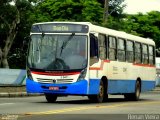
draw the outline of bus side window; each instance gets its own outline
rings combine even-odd
[[[99,34],[98,38],[99,40],[99,55],[100,59],[104,60],[105,58],[106,60],[106,36],[102,34]]]
[[[148,64],[149,63],[148,54],[148,45],[143,44],[142,47],[142,60],[143,64]]]
[[[142,51],[141,44],[137,42],[135,44],[135,63],[141,63],[142,61]]]
[[[134,43],[135,42],[131,41],[128,40],[126,44],[126,56],[127,62],[131,62],[131,64],[134,60]]]
[[[116,38],[115,37],[109,36],[109,59],[112,60],[116,60],[117,56],[117,46],[116,48],[117,44],[116,46],[117,41],[116,43]]]
[[[97,62],[98,62],[98,39],[92,34],[90,34],[90,65],[92,65]]]
[[[149,46],[149,63],[150,65],[154,65],[155,64],[155,60],[154,47],[153,46]]]
[[[125,49],[125,40],[120,38],[118,38],[118,45],[117,58],[119,61],[124,62],[126,61],[126,57],[124,56],[126,56]]]

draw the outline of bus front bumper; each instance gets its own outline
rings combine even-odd
[[[27,93],[49,93],[63,95],[87,95],[87,84],[88,84],[86,80],[82,80],[71,84],[44,84],[36,82],[27,78],[26,81],[26,87]],[[59,88],[55,90],[50,90],[50,88]]]

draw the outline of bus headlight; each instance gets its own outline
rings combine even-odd
[[[77,81],[84,80],[86,76],[87,70],[88,69],[83,69],[85,70],[82,70],[77,80]]]

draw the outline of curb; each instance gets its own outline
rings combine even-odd
[[[42,96],[45,94],[41,93],[34,93],[20,92],[3,92],[1,93],[0,94],[0,98],[5,97],[28,97],[31,96],[29,97],[34,96]],[[148,91],[148,92],[152,93],[150,92],[160,93],[160,87],[156,87],[156,88],[150,91]]]
[[[160,91],[160,87],[154,87],[156,88],[151,91]]]
[[[42,96],[43,94],[32,93],[20,92],[15,92],[11,93],[0,93],[0,98],[3,97],[22,97],[35,96]]]

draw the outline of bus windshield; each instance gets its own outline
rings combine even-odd
[[[46,34],[33,34],[35,35],[31,35],[31,39],[28,56],[28,67],[35,69],[50,70],[73,70],[84,69],[87,65],[87,36],[85,35],[78,35],[72,34],[68,35]]]

